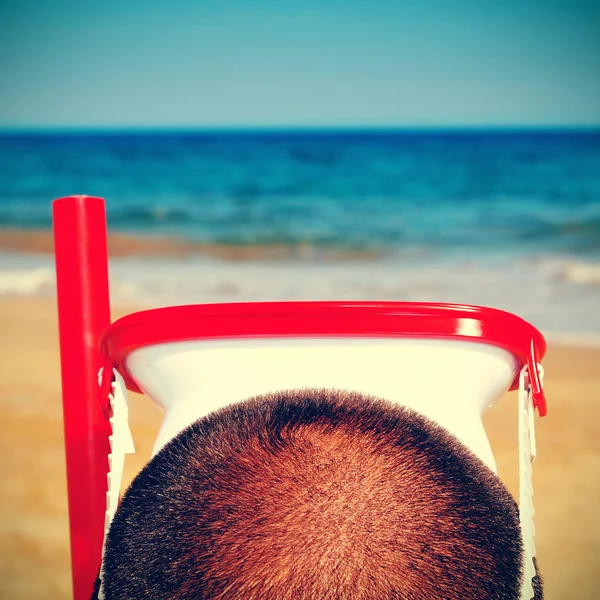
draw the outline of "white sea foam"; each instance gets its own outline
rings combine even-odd
[[[40,293],[43,289],[47,289],[55,285],[55,275],[53,270],[48,267],[40,267],[32,269],[9,269],[0,271],[0,295],[6,295],[10,294],[21,295],[28,295]]]
[[[131,287],[119,290],[113,285],[113,296],[116,302],[141,302],[146,306],[214,302],[306,300],[359,300],[421,301],[462,303],[496,307],[520,315],[543,331],[570,332],[575,335],[600,334],[600,291],[597,286],[564,277],[565,261],[558,257],[539,257],[509,260],[411,261],[384,261],[372,263],[237,263],[195,260],[178,263],[176,267],[169,261],[154,261],[151,268],[140,261],[123,261],[112,265],[112,282],[126,283]]]
[[[600,333],[586,332],[559,332],[545,331],[544,336],[549,344],[564,346],[584,347],[593,348],[600,348]]]
[[[563,272],[565,277],[570,281],[577,284],[588,285],[600,285],[600,263],[596,262],[570,261],[565,264]]]
[[[231,262],[203,259],[120,259],[111,261],[110,272],[111,300],[114,306],[154,307],[178,304],[253,301],[320,300],[358,300],[420,301],[474,304],[499,308],[519,315],[560,343],[595,345],[600,333],[600,286],[595,283],[598,263],[577,261],[571,257],[543,256],[431,260],[413,257],[373,262],[310,263],[306,262]],[[0,256],[0,294],[30,294],[53,295],[55,290],[52,260],[45,257],[9,260]]]

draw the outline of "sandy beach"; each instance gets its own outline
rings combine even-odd
[[[0,399],[0,461],[3,483],[0,493],[0,598],[10,600],[66,599],[70,597],[69,549],[56,308],[54,300],[39,298],[6,297],[0,301],[1,352]],[[546,582],[546,599],[551,600],[591,600],[597,598],[600,590],[600,477],[600,421],[596,415],[600,389],[600,349],[551,346],[544,362],[549,415],[536,421],[539,455],[534,465],[538,559]],[[512,392],[487,414],[486,423],[502,477],[514,494],[517,482],[516,431],[516,395]],[[126,480],[130,480],[148,459],[161,414],[144,396],[130,395],[130,413],[137,451],[126,464]],[[113,319],[129,311],[121,311],[113,313]]]

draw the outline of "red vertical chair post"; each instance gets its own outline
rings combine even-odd
[[[104,362],[99,349],[99,339],[102,332],[110,323],[105,205],[103,199],[86,196],[72,196],[55,200],[53,204],[53,218],[57,288],[63,402],[70,530],[71,557],[74,600],[89,600],[101,561],[106,497],[110,429],[105,405],[108,399],[102,397],[98,383],[98,372]]]

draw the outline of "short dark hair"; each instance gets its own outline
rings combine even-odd
[[[298,390],[267,395],[232,405],[195,422],[166,445],[137,476],[122,499],[108,536],[104,560],[104,594],[106,599],[317,600],[467,599],[519,600],[523,569],[522,544],[516,503],[497,476],[449,432],[414,411],[363,395],[329,390]]]

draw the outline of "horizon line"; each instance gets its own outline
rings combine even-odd
[[[282,125],[278,124],[248,125],[239,124],[233,125],[180,125],[176,126],[162,125],[56,125],[0,126],[0,135],[41,134],[175,134],[213,133],[215,134],[274,133],[432,133],[454,132],[458,133],[543,132],[600,132],[600,124],[501,124],[428,125],[424,124],[410,125],[358,125],[354,124],[310,125]]]

